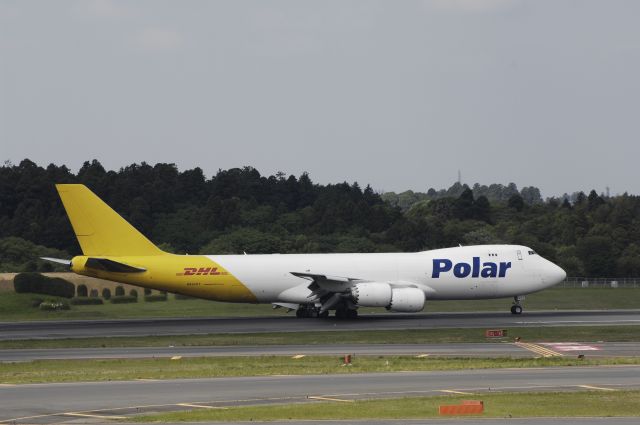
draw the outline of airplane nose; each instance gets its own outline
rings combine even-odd
[[[564,281],[565,280],[567,276],[565,271],[560,267],[555,264],[551,263],[549,273],[550,277],[550,281],[552,281],[554,285]]]

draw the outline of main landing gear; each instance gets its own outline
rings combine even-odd
[[[296,318],[325,318],[329,317],[329,311],[327,310],[320,312],[320,308],[312,304],[302,304],[296,311]],[[336,319],[355,319],[358,317],[358,313],[356,309],[352,309],[345,307],[340,307],[335,310],[335,315]]]
[[[512,305],[510,310],[512,314],[517,315],[522,314],[523,308],[521,304],[521,302],[526,298],[523,296],[515,296],[514,299],[514,304]]]
[[[301,305],[296,312],[296,318],[327,318],[329,314],[329,311],[320,312],[320,308],[310,304],[306,305]]]

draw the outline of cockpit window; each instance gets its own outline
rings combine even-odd
[[[536,255],[536,252],[532,250],[529,250],[528,253],[530,255]]]

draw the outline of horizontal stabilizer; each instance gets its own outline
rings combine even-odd
[[[129,265],[124,263],[119,262],[104,258],[97,258],[91,257],[86,260],[85,267],[89,268],[111,272],[122,273],[138,273],[145,272],[146,269]]]

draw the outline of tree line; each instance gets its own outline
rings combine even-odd
[[[592,192],[543,200],[535,187],[517,188],[513,183],[469,186],[457,183],[446,189],[417,193],[413,192],[378,194],[369,185],[362,189],[357,183],[317,184],[306,173],[296,176],[279,173],[265,177],[252,167],[221,170],[208,179],[200,168],[181,171],[173,164],[132,164],[115,171],[106,169],[96,160],[85,162],[78,172],[53,164],[43,168],[26,158],[17,165],[6,163],[0,168],[0,271],[47,271],[53,267],[35,259],[44,255],[68,258],[81,252],[54,186],[55,183],[83,183],[163,249],[171,252],[195,254],[350,252],[408,252],[452,246],[493,243],[525,244],[565,268],[569,276],[604,277],[640,277],[640,198],[629,194],[608,197]]]

